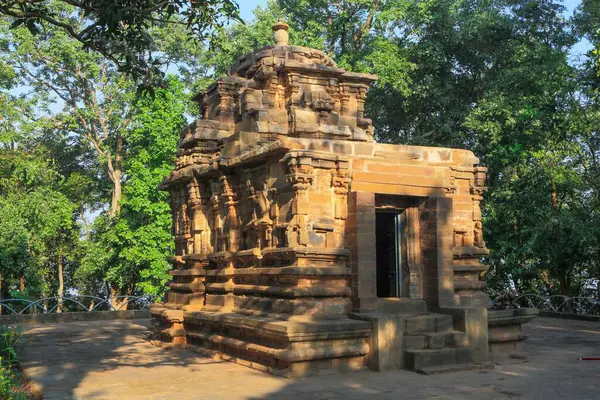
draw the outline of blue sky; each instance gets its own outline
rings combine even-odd
[[[261,5],[266,6],[267,0],[238,0],[241,16],[244,20],[248,21],[253,19],[253,15],[252,11],[256,8],[257,5]]]

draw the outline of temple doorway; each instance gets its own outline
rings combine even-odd
[[[377,297],[381,298],[396,297],[409,297],[409,292],[408,283],[409,275],[406,254],[406,241],[407,237],[406,232],[407,210],[377,210],[376,215],[376,283]]]

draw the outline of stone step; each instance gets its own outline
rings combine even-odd
[[[452,316],[443,314],[437,314],[430,313],[426,314],[423,314],[407,317],[405,321],[405,325],[404,334],[419,334],[437,332],[447,332],[453,330],[453,323]]]
[[[460,372],[467,371],[487,371],[495,369],[494,364],[488,362],[484,363],[474,363],[454,364],[438,366],[427,367],[415,370],[416,372],[421,374],[428,375],[436,375],[446,373]]]
[[[379,298],[377,301],[377,312],[384,314],[421,314],[427,312],[427,306],[425,300],[415,300],[403,298]]]
[[[415,350],[426,349],[440,349],[446,347],[464,346],[466,337],[464,332],[456,331],[449,331],[447,332],[440,332],[426,333],[415,335],[405,335],[404,337],[405,349]]]
[[[405,350],[405,364],[407,369],[415,371],[430,367],[447,365],[472,363],[471,352],[469,348],[460,347],[456,348],[431,349],[411,350]]]

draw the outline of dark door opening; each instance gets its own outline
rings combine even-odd
[[[376,216],[376,283],[377,297],[400,297],[402,292],[402,267],[401,263],[402,257],[402,231],[401,224],[402,222],[401,213],[396,211],[377,211]]]

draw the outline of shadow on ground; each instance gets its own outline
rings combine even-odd
[[[22,360],[23,366],[30,377],[43,386],[47,399],[301,399],[506,399],[597,399],[600,392],[600,361],[578,361],[582,357],[600,357],[600,323],[539,318],[526,327],[531,337],[525,348],[532,354],[527,361],[509,360],[496,366],[492,372],[465,372],[433,376],[423,376],[406,371],[366,372],[297,379],[287,379],[271,376],[234,364],[204,357],[190,351],[172,351],[154,347],[146,340],[148,320],[82,322],[36,326],[30,329]]]

